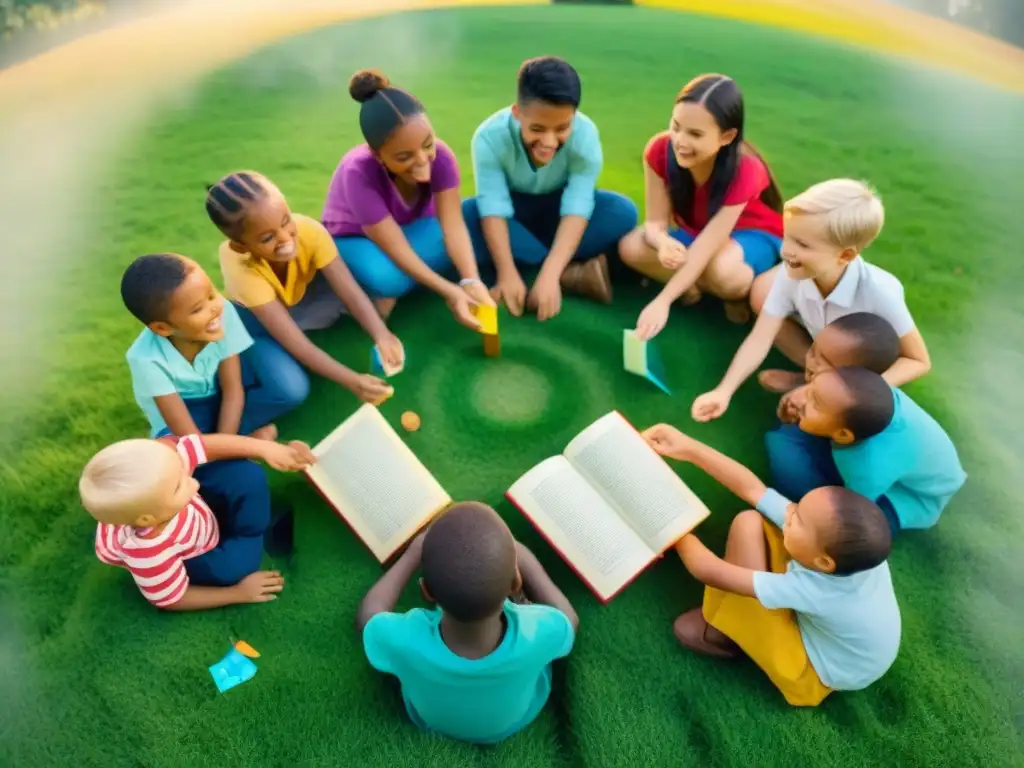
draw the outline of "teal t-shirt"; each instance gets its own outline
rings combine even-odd
[[[186,400],[208,397],[218,392],[218,367],[223,360],[239,354],[252,345],[253,341],[232,303],[225,300],[222,320],[224,335],[220,340],[207,344],[190,364],[172,344],[169,340],[145,328],[129,349],[126,356],[131,375],[134,397],[149,421],[152,437],[156,436],[167,426],[155,402],[155,398],[176,393]]]
[[[518,605],[507,600],[503,609],[508,627],[500,644],[488,657],[472,660],[455,655],[444,643],[440,629],[442,610],[417,608],[404,613],[383,613],[375,615],[363,629],[363,645],[370,664],[379,671],[399,678],[408,716],[419,728],[468,742],[483,744],[500,742],[530,724],[538,715],[551,693],[551,661],[569,655],[576,636],[567,616],[557,609],[542,605]]]
[[[874,501],[885,495],[891,503],[903,529],[918,529],[933,526],[953,495],[963,486],[967,476],[961,465],[956,449],[949,436],[934,419],[901,390],[892,389],[895,401],[894,416],[888,427],[877,435],[849,446],[832,445],[833,458],[846,487]]]

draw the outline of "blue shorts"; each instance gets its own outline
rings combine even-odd
[[[737,243],[742,250],[745,263],[753,270],[755,277],[772,268],[780,261],[780,255],[782,239],[770,233],[761,230],[751,229],[733,231],[731,239]],[[670,228],[669,234],[688,248],[692,245],[696,237],[685,230],[677,228]]]

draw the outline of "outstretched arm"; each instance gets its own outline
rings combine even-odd
[[[523,582],[523,589],[527,596],[532,602],[548,605],[561,611],[566,615],[574,631],[578,631],[579,623],[578,616],[567,597],[553,581],[534,554],[525,545],[517,541],[516,545],[518,566]]]
[[[754,571],[728,562],[712,553],[695,535],[689,534],[680,541],[676,548],[687,570],[699,581],[707,585],[727,592],[754,597]]]

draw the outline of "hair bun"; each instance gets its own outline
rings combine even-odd
[[[390,83],[387,77],[377,70],[364,69],[357,72],[352,76],[349,82],[349,93],[354,100],[360,103],[366,102],[382,89],[389,87]]]

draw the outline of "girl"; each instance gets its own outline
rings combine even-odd
[[[705,74],[691,81],[679,92],[668,132],[657,135],[649,142],[644,154],[646,223],[620,240],[621,260],[639,272],[666,285],[639,315],[636,330],[641,339],[651,339],[665,327],[673,300],[680,299],[685,306],[698,302],[704,290],[726,301],[726,317],[735,322],[745,322],[750,316],[745,302],[755,277],[773,267],[779,260],[782,232],[782,197],[767,166],[744,137],[744,106],[740,89],[732,79],[718,74]]]
[[[353,75],[349,87],[351,97],[361,104],[359,122],[366,143],[349,151],[340,162],[331,181],[322,220],[356,279],[373,297],[385,318],[399,298],[421,283],[445,299],[458,322],[476,330],[480,327],[470,308],[475,304],[495,304],[479,277],[475,256],[461,210],[459,169],[454,154],[436,136],[421,104],[411,93],[392,87],[380,72],[364,70]],[[457,284],[440,274],[449,270],[453,261],[462,280]]]
[[[220,246],[219,257],[227,295],[235,302],[247,330],[254,339],[261,340],[261,355],[273,355],[276,379],[294,382],[293,388],[308,392],[308,379],[300,365],[351,390],[361,400],[378,403],[392,393],[389,384],[374,376],[356,373],[316,346],[304,332],[329,327],[344,313],[350,313],[378,345],[383,360],[390,366],[400,366],[405,358],[402,345],[392,333],[338,255],[334,242],[319,221],[291,212],[281,192],[265,177],[255,172],[237,172],[228,175],[209,188],[205,207],[211,220],[228,239]]]

